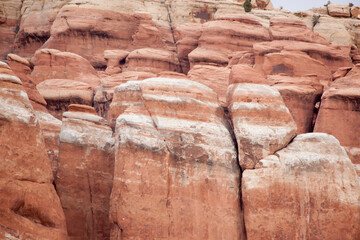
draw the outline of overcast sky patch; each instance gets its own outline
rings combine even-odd
[[[275,8],[279,8],[282,7],[287,10],[295,12],[298,11],[303,10],[307,10],[315,7],[319,7],[322,6],[328,2],[328,0],[300,0],[302,1],[296,0],[271,0]],[[354,5],[359,6],[360,5],[360,1],[358,0],[332,0],[331,3],[338,4],[348,5],[349,3],[353,3]]]

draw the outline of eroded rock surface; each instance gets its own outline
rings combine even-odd
[[[332,136],[320,133],[300,134],[285,148],[261,160],[254,170],[245,170],[242,179],[242,191],[247,239],[315,239],[357,239],[360,235],[360,216],[359,195],[360,189],[359,180],[354,167],[338,140]],[[273,221],[270,219],[278,219]]]
[[[83,105],[70,105],[69,110],[63,114],[63,121],[59,138],[59,164],[57,172],[56,184],[58,193],[64,210],[67,223],[67,228],[70,239],[109,239],[110,230],[109,217],[109,213],[110,195],[112,187],[114,162],[114,140],[112,131],[104,119],[96,115],[95,110],[91,107]]]
[[[52,49],[41,49],[37,51],[32,59],[34,65],[34,69],[31,74],[33,81],[37,84],[49,79],[66,79],[83,82],[90,85],[95,89],[100,83],[100,80],[95,69],[91,65],[87,60],[80,56],[76,54],[69,52],[62,52],[58,50]]]
[[[316,132],[323,132],[334,135],[348,151],[350,157],[355,164],[360,164],[360,121],[359,123],[360,115],[360,66],[358,64],[349,72],[344,77],[336,79],[331,85],[329,89],[325,91],[322,96],[320,108],[314,130]]]
[[[233,125],[238,147],[239,157],[239,162],[242,169],[254,168],[259,160],[285,147],[292,139],[296,134],[297,127],[287,107],[286,107],[278,90],[269,86],[257,84],[240,83],[230,85],[227,94],[230,114]]]
[[[178,79],[153,78],[141,81],[131,81],[116,88],[111,106],[116,122],[116,153],[114,183],[111,199],[111,220],[112,224],[111,238],[116,239],[130,239],[134,238],[147,239],[244,239],[242,216],[239,201],[239,191],[240,170],[237,162],[235,146],[221,107],[214,91],[204,85],[187,80]]]
[[[58,119],[62,119],[62,114],[67,111],[70,104],[83,104],[91,106],[93,102],[94,90],[91,86],[84,82],[65,79],[50,79],[42,82],[37,85],[37,88],[42,96],[43,96],[47,103],[47,108],[50,113]]]
[[[45,149],[45,145],[41,134],[39,122],[31,105],[28,97],[23,87],[20,79],[14,75],[7,64],[0,62],[0,174],[0,239],[67,239],[66,225],[63,211],[58,197],[52,184],[53,178],[49,160]]]

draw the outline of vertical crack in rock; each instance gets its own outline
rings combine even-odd
[[[168,226],[168,239],[171,235],[171,223],[172,219],[171,212],[171,203],[170,199],[171,191],[171,182],[170,163],[171,157],[174,155],[170,149],[167,142],[164,137],[162,137],[169,156],[167,159],[166,165],[167,171],[167,190],[166,203],[166,207],[168,210],[169,225]],[[144,105],[144,106],[148,113],[152,121],[155,128],[159,134],[161,137],[161,133],[158,128],[158,125],[151,112],[149,105],[148,107],[145,98],[144,100],[141,84],[140,85],[140,89],[141,99]]]
[[[95,236],[96,235],[92,233],[97,231],[94,230],[96,229],[95,222],[95,218],[94,220],[95,214],[94,216],[93,201],[92,190],[90,180],[89,172],[87,172],[87,179],[88,185],[90,205],[91,213],[91,223],[92,229],[90,230],[89,228],[88,236],[90,240],[91,238],[91,236]]]
[[[177,50],[176,46],[176,40],[175,38],[173,25],[170,11],[170,3],[166,3],[166,2],[164,3],[168,14],[168,21],[170,29],[175,47]],[[182,73],[184,73],[182,67],[179,56],[177,51],[176,49],[176,55],[178,59],[180,71]]]
[[[243,170],[240,165],[239,162],[239,156],[238,145],[236,137],[234,130],[231,113],[228,108],[229,107],[223,107],[225,124],[230,134],[235,148],[236,156],[236,164],[240,170],[239,183],[239,187],[238,185],[239,191],[239,201],[240,209],[243,214],[242,215],[242,227],[244,234],[245,240],[247,239],[246,228],[245,224],[244,211],[244,207],[242,195],[242,176]]]

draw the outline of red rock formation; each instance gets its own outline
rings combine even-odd
[[[36,84],[33,81],[31,77],[31,71],[32,71],[30,62],[27,60],[21,57],[14,54],[8,54],[7,58],[7,62],[13,71],[21,80],[28,96],[31,103],[35,110],[40,111],[46,111],[46,107],[47,103],[41,95],[36,88]]]
[[[0,49],[0,59],[6,59],[6,55],[11,52],[11,49],[14,43],[16,37],[16,33],[18,30],[18,25],[20,21],[20,14],[22,2],[21,0],[6,0],[1,2],[0,7],[0,44],[1,42]]]
[[[238,146],[239,158],[239,162],[242,169],[254,168],[259,160],[285,147],[292,139],[296,134],[296,125],[288,109],[285,105],[280,94],[276,89],[269,86],[257,84],[240,83],[230,85],[228,91],[228,101],[230,113]]]
[[[32,59],[32,63],[34,64],[34,69],[31,75],[35,83],[38,84],[45,80],[52,79],[70,79],[75,81],[79,81],[87,84],[91,86],[95,89],[100,83],[100,80],[95,69],[91,65],[87,60],[80,56],[76,54],[68,52],[63,52],[53,49],[42,49],[37,51]]]
[[[188,77],[190,80],[198,82],[207,86],[214,90],[217,94],[222,105],[226,106],[226,93],[229,80],[230,69],[226,67],[223,67],[211,65],[195,65],[188,73]]]
[[[125,63],[126,58],[129,54],[129,52],[128,51],[120,50],[105,50],[104,53],[104,57],[107,62],[107,67],[105,71],[108,74],[112,74],[121,73],[122,71],[122,65],[126,64]]]
[[[272,18],[270,21],[270,26],[269,30],[273,40],[291,40],[307,42],[316,43],[327,45],[329,42],[318,34],[309,29],[304,22],[298,19],[290,18]]]
[[[169,51],[155,49],[149,48],[145,48],[143,49],[138,49],[131,52],[128,56],[126,62],[124,66],[124,71],[131,71],[148,72],[157,74],[163,71],[168,71],[181,72],[180,67],[179,61],[176,53]]]
[[[49,157],[54,177],[56,176],[57,167],[58,161],[58,138],[60,131],[61,126],[61,122],[49,114],[46,108],[47,104],[43,97],[36,88],[36,84],[32,81],[31,74],[31,70],[29,61],[14,54],[8,54],[8,63],[11,68],[21,80],[26,91],[30,101],[35,111],[35,113],[39,121],[42,134],[44,139],[45,147],[47,153]]]
[[[55,48],[64,51],[73,52],[78,54],[89,60],[92,65],[96,67],[102,67],[106,65],[103,55],[104,50],[112,49],[135,50],[133,49],[148,47],[171,50],[173,47],[170,30],[163,27],[161,29],[151,20],[151,16],[147,14],[135,14],[131,15],[114,11],[66,6],[61,9],[54,22],[51,29],[51,36],[44,46],[47,48]]]
[[[333,17],[350,17],[350,7],[347,5],[340,5],[334,4],[330,4],[327,6],[328,12],[328,14]]]
[[[202,33],[197,48],[189,54],[190,66],[191,67],[196,64],[201,63],[215,63],[224,66],[226,66],[229,60],[229,55],[235,51],[248,51],[252,49],[252,44],[270,40],[269,33],[267,29],[260,24],[255,16],[245,15],[230,15],[225,17],[220,17],[215,21],[213,21],[203,24]]]
[[[296,77],[282,76],[276,75],[272,75],[267,78],[268,83],[277,89],[280,93],[283,99],[286,106],[289,110],[293,118],[297,125],[297,134],[303,133],[312,132],[313,128],[316,109],[315,108],[316,103],[320,101],[321,96],[323,88],[316,76]]]
[[[236,51],[238,52],[234,52],[228,57],[230,57],[229,64],[227,65],[231,66],[239,64],[245,64],[251,66],[253,66],[255,62],[255,57],[252,51]]]
[[[264,55],[271,53],[275,53],[279,52],[283,50],[290,51],[300,51],[306,53],[310,57],[321,62],[327,66],[334,73],[338,68],[343,67],[352,67],[352,61],[350,57],[350,47],[343,47],[335,45],[326,45],[314,43],[295,41],[286,41],[282,40],[280,41],[276,41],[260,43],[254,44],[254,49],[256,65],[261,65],[264,60]],[[317,71],[314,69],[314,73]]]
[[[112,131],[104,119],[96,115],[95,110],[89,106],[75,105],[70,105],[69,111],[63,114],[63,123],[59,138],[59,165],[57,173],[56,184],[57,188],[65,214],[68,232],[70,239],[109,239],[110,227],[109,220],[109,204],[113,178],[114,155]]]
[[[275,154],[261,160],[255,170],[244,170],[242,181],[242,191],[246,231],[248,240],[267,239],[338,239],[351,240],[358,239],[360,235],[360,211],[359,200],[360,184],[353,165],[347,156],[344,150],[333,136],[317,133],[310,133],[297,136],[286,148],[279,151]]]
[[[264,56],[264,63],[262,67],[263,71],[266,75],[275,75],[284,74],[290,76],[296,77],[300,77],[305,76],[310,74],[313,75],[315,74],[319,79],[323,80],[324,84],[328,83],[331,79],[331,72],[329,68],[323,63],[310,57],[306,54],[302,52],[298,51],[290,51],[282,50],[281,52],[269,53]]]
[[[142,80],[147,78],[156,77],[157,75],[153,73],[147,72],[142,72],[126,71],[128,72],[123,72],[119,74],[114,74],[101,79],[101,84],[96,90],[94,98],[94,107],[97,113],[103,117],[103,118],[108,119],[108,113],[113,97],[114,88],[117,86],[127,82],[128,81],[133,81]],[[114,127],[114,125],[111,126]]]
[[[61,120],[63,113],[68,110],[69,104],[81,104],[92,105],[93,101],[94,91],[91,86],[84,82],[76,81],[65,79],[51,79],[44,81],[37,85],[37,89],[47,102],[47,108],[50,113],[55,117]]]
[[[319,113],[316,122],[314,130],[316,132],[325,132],[334,135],[346,149],[348,152],[350,157],[355,164],[360,164],[360,140],[359,136],[360,130],[360,83],[360,67],[358,63],[345,77],[336,79],[324,93],[322,97]]]
[[[45,145],[42,137],[38,120],[31,105],[27,95],[21,83],[20,79],[16,77],[6,63],[0,62],[0,160],[0,239],[67,239],[66,226],[64,215],[59,199],[52,184],[53,179],[49,162],[45,149]]]
[[[188,56],[188,54],[194,50],[198,45],[198,41],[201,35],[202,28],[202,24],[196,23],[188,23],[177,27],[174,31],[174,35],[176,42],[177,53],[178,55],[182,70],[186,75],[189,70],[190,70],[190,64]]]
[[[158,78],[136,81],[132,81],[115,88],[114,99],[110,107],[117,110],[119,116],[116,121],[116,154],[114,180],[111,202],[112,239],[130,239],[134,238],[149,239],[244,239],[238,187],[239,183],[240,170],[236,162],[236,150],[215,92],[201,84],[187,80]]]
[[[14,47],[14,52],[20,55],[25,57],[29,57],[33,55],[37,49],[39,49],[46,41],[50,36],[50,30],[53,23],[61,7],[65,5],[69,0],[46,1],[38,0],[26,0],[22,1],[21,12],[21,19],[20,23],[18,27],[18,31],[15,42]]]
[[[41,130],[45,145],[45,148],[49,158],[54,178],[55,180],[57,171],[59,159],[59,143],[58,143],[62,122],[50,114],[50,113],[42,111],[36,111],[35,113],[37,117],[39,120]]]
[[[268,84],[268,83],[265,77],[262,73],[257,71],[253,68],[248,65],[242,64],[232,65],[229,80],[229,84],[240,83],[249,83],[264,84]]]

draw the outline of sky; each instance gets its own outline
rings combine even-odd
[[[322,6],[328,2],[328,0],[271,0],[275,8],[280,8],[281,5],[284,9],[294,12],[302,10],[307,10],[316,7]],[[360,0],[329,0],[332,2],[330,3],[348,5],[350,2],[357,6],[360,6]]]

